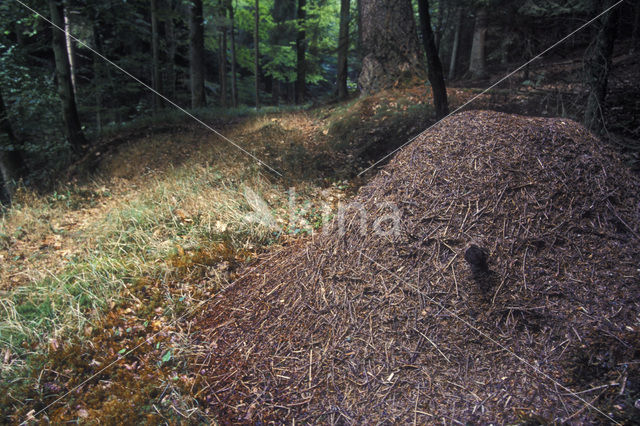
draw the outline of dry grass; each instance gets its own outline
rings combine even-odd
[[[5,377],[21,372],[32,355],[46,351],[50,342],[75,336],[82,337],[87,326],[95,325],[104,310],[127,297],[124,290],[141,277],[161,277],[179,274],[171,259],[182,253],[194,253],[223,243],[235,252],[255,252],[276,241],[299,225],[290,224],[288,188],[229,145],[207,133],[195,128],[187,133],[156,135],[121,146],[114,152],[106,152],[97,173],[87,182],[72,182],[61,186],[53,193],[44,196],[22,190],[13,207],[0,218],[0,282],[2,286],[2,307],[0,311],[0,352],[5,356],[1,369]],[[311,133],[310,120],[301,113],[282,119],[283,130],[277,139],[273,136],[256,140],[256,133],[268,134],[276,118],[256,117],[229,129],[229,135],[259,155],[286,140],[286,149],[301,141],[300,128]],[[327,199],[326,192],[314,181],[295,179],[288,181],[296,186],[296,209],[304,210]],[[263,198],[272,210],[278,230],[263,221],[248,221],[247,216],[256,213],[245,198],[247,189]],[[328,192],[342,193],[334,185]]]

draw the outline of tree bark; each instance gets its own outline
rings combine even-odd
[[[634,20],[632,32],[632,45],[629,53],[634,53],[640,49],[640,1],[636,1],[634,7]]]
[[[485,78],[487,75],[486,62],[485,58],[487,26],[487,11],[483,6],[477,10],[475,20],[473,40],[470,58],[469,72],[473,78]]]
[[[175,32],[174,9],[173,2],[172,0],[168,0],[166,5],[168,13],[167,19],[164,24],[167,41],[167,47],[166,82],[168,85],[166,89],[168,92],[169,96],[172,100],[176,100],[176,74],[175,61],[177,49],[177,44]]]
[[[151,32],[152,38],[151,42],[152,46],[152,88],[157,92],[161,92],[160,81],[160,70],[159,47],[158,22],[158,15],[157,0],[150,0],[151,18]],[[154,113],[158,112],[162,105],[162,100],[155,92],[153,95],[153,109]]]
[[[227,106],[227,74],[226,70],[227,52],[227,36],[226,17],[227,9],[224,5],[222,0],[219,1],[220,18],[222,22],[220,28],[219,51],[220,49],[219,60],[219,69],[220,91],[220,104],[223,108]]]
[[[71,80],[74,97],[76,94],[77,87],[76,84],[76,70],[75,51],[74,46],[72,42],[70,31],[70,23],[68,14],[68,10],[65,6],[64,11],[64,19],[65,41],[66,48],[70,69]]]
[[[458,53],[460,37],[461,28],[462,24],[462,13],[463,9],[459,5],[456,11],[455,25],[453,45],[452,48],[450,62],[448,77],[449,80],[454,80],[456,73],[456,68]]]
[[[297,56],[296,65],[295,100],[295,104],[302,104],[304,101],[306,86],[306,33],[305,29],[306,23],[306,0],[298,0],[297,22],[299,26],[296,41],[296,52]]]
[[[95,94],[95,109],[96,131],[99,136],[102,131],[102,82],[103,74],[102,70],[103,64],[102,59],[96,55],[92,55],[93,61],[93,83]],[[102,45],[100,35],[98,31],[98,27],[97,16],[93,23],[92,34],[93,32],[93,43],[97,52],[102,52]]]
[[[606,97],[608,78],[611,67],[614,42],[617,34],[617,24],[619,9],[617,6],[609,12],[602,16],[598,22],[598,30],[594,45],[590,49],[586,65],[586,77],[588,88],[589,88],[584,120],[585,126],[596,133],[602,133],[605,128],[603,116],[604,101]],[[602,11],[612,6],[616,2],[613,0],[605,0],[601,2],[602,7]]]
[[[362,94],[369,94],[391,86],[402,79],[409,79],[415,76],[424,76],[424,66],[412,8],[410,0],[361,0],[362,18],[362,34],[363,52],[362,69],[358,78],[358,84]]]
[[[235,109],[238,105],[237,84],[236,59],[235,29],[234,8],[232,2],[232,0],[228,0],[228,6],[230,23],[231,65],[231,89],[232,105]]]
[[[200,108],[206,106],[206,102],[204,80],[204,35],[203,12],[203,4],[202,0],[192,0],[189,10],[189,33],[190,55],[190,73],[191,95],[191,102],[192,108]]]
[[[363,53],[364,49],[363,48],[362,23],[362,0],[356,0],[357,2],[356,7],[357,5],[357,44],[356,48],[359,62],[361,63],[364,56]]]
[[[19,141],[16,137],[11,126],[1,91],[0,92],[0,129],[5,135],[10,146],[0,146],[0,202],[5,205],[10,205],[16,184],[22,176],[23,177],[27,170]]]
[[[438,54],[431,25],[428,0],[418,0],[419,12],[423,43],[427,58],[428,73],[428,77],[431,84],[436,114],[436,119],[440,119],[448,114],[448,105],[447,96],[442,67]]]
[[[337,95],[338,99],[345,99],[348,95],[347,81],[348,71],[349,30],[349,24],[350,0],[341,0],[339,31],[338,53],[337,64]]]
[[[440,47],[443,30],[444,14],[444,6],[445,0],[440,0],[438,3],[438,10],[434,35],[434,40],[437,52],[440,52]]]
[[[255,87],[255,106],[257,110],[260,106],[259,85],[259,26],[259,0],[255,0],[255,7],[254,36],[254,65]]]
[[[77,110],[76,102],[72,86],[70,66],[68,59],[66,47],[65,36],[58,28],[64,29],[64,7],[61,0],[49,0],[51,19],[54,25],[58,27],[52,29],[53,34],[52,43],[55,59],[58,90],[62,105],[64,126],[63,127],[66,138],[75,152],[80,153],[87,142],[83,134]]]

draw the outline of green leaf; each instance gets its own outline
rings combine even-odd
[[[171,350],[169,350],[163,355],[161,359],[163,363],[165,363],[171,360],[172,356]]]

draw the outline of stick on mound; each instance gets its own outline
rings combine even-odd
[[[485,111],[472,111],[451,116],[399,152],[351,202],[342,220],[335,219],[321,235],[271,255],[211,303],[199,322],[199,370],[208,377],[208,400],[223,422],[302,421],[315,423],[438,422],[495,422],[540,421],[597,422],[629,419],[638,414],[632,403],[640,397],[639,271],[639,183],[609,150],[582,126],[567,119],[530,118]],[[464,254],[472,263],[487,262],[473,271]]]

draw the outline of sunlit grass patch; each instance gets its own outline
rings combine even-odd
[[[147,403],[157,397],[167,410],[195,410],[193,393],[201,386],[182,373],[189,353],[188,320],[196,307],[232,283],[243,269],[243,265],[270,246],[319,231],[354,187],[338,175],[346,165],[332,156],[323,114],[296,110],[285,115],[266,111],[231,125],[224,134],[284,174],[283,178],[277,177],[241,151],[207,131],[192,128],[134,138],[100,154],[100,163],[94,173],[60,186],[46,195],[24,192],[0,221],[0,275],[2,282],[0,301],[0,375],[6,384],[0,417],[20,420],[42,401],[51,400],[119,357],[126,357],[118,367],[71,399],[71,405],[48,410],[51,421],[73,421],[86,415],[113,420],[158,414]],[[143,344],[135,354],[124,354],[158,332],[161,340]],[[127,389],[124,383],[141,381],[138,389]],[[131,400],[140,401],[141,410],[131,409]],[[113,382],[120,390],[110,389],[103,384]],[[165,401],[165,395],[173,395],[175,400]],[[33,401],[26,405],[15,401]]]
[[[254,165],[248,164],[238,167],[225,163],[218,165],[195,163],[184,167],[169,168],[162,173],[148,175],[137,182],[137,189],[117,204],[106,203],[104,210],[95,209],[95,216],[85,217],[81,229],[70,228],[61,233],[59,249],[44,247],[44,255],[65,264],[50,271],[38,270],[38,262],[26,266],[22,272],[27,280],[3,293],[0,315],[0,346],[9,354],[2,366],[2,374],[11,374],[23,368],[29,354],[45,350],[51,340],[72,337],[83,338],[86,327],[94,324],[104,311],[128,296],[126,289],[141,277],[161,279],[187,273],[175,259],[186,256],[201,256],[222,244],[234,253],[243,250],[248,253],[278,240],[285,228],[277,231],[263,222],[247,220],[255,211],[244,197],[247,188],[264,198],[273,211],[274,223],[286,224],[289,219],[289,191]],[[68,199],[75,198],[73,205],[50,197],[33,200],[6,216],[2,234],[18,233],[33,242],[30,247],[39,247],[38,242],[53,235],[54,223],[61,222],[81,204],[77,190],[70,190]],[[301,206],[318,196],[319,188],[309,183],[302,183],[296,203]],[[83,248],[66,257],[61,254],[62,247]]]

